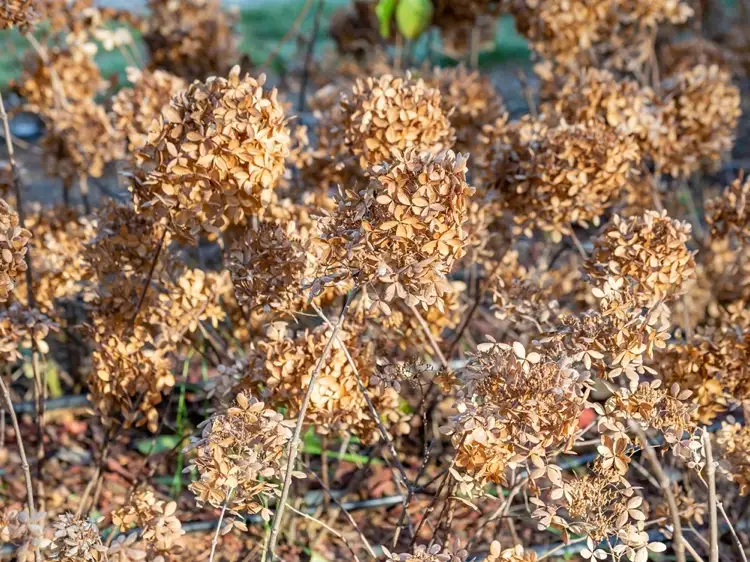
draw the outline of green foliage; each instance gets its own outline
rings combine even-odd
[[[375,12],[379,22],[379,31],[381,36],[389,39],[390,35],[391,22],[393,18],[398,0],[380,0],[375,8]]]
[[[434,9],[431,0],[399,0],[395,14],[398,30],[408,39],[412,40],[417,38],[431,25]]]

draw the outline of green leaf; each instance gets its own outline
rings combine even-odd
[[[394,14],[398,0],[380,0],[375,8],[375,12],[379,22],[379,29],[380,35],[386,39],[390,37],[390,24]]]
[[[396,21],[398,29],[407,39],[416,39],[430,26],[433,15],[433,6],[431,0],[400,0],[396,9]]]

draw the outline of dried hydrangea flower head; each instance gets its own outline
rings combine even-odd
[[[54,537],[51,545],[52,559],[64,562],[102,562],[107,560],[107,548],[102,543],[96,522],[90,519],[84,519],[71,513],[65,513],[58,516],[52,523],[54,531]]]
[[[45,113],[56,106],[58,94],[63,96],[70,106],[87,100],[91,103],[102,85],[102,78],[98,65],[86,50],[75,44],[64,48],[54,47],[48,50],[47,56],[50,64],[45,63],[35,54],[31,54],[25,59],[24,66],[19,83],[19,89],[29,108]],[[56,92],[50,67],[54,68],[59,84],[60,91]]]
[[[136,155],[136,169],[133,190],[135,204],[138,211],[166,218],[175,235],[192,242],[201,231],[215,233],[233,224],[242,224],[247,214],[257,213],[272,202],[276,183],[284,172],[284,163],[290,147],[290,132],[276,90],[264,90],[265,74],[256,79],[246,76],[241,79],[239,66],[234,66],[227,78],[211,77],[205,83],[196,82],[175,96],[162,111],[161,120],[155,121],[149,132],[147,143]]]
[[[55,317],[58,322],[62,320],[56,309],[56,303],[64,299],[74,298],[84,290],[88,272],[83,255],[84,244],[96,235],[94,225],[90,219],[80,214],[75,208],[60,205],[52,207],[37,207],[26,216],[26,224],[35,234],[31,241],[33,264],[33,280],[36,305],[47,314]],[[16,294],[18,301],[26,304],[25,282],[23,278]]]
[[[471,358],[463,378],[463,387],[457,402],[458,413],[444,431],[452,435],[452,443],[457,447],[456,466],[477,486],[482,487],[489,482],[500,483],[505,482],[505,471],[511,465],[519,465],[530,459],[535,466],[531,476],[536,478],[545,474],[547,452],[560,447],[569,448],[578,429],[578,418],[586,403],[585,377],[568,367],[565,360],[555,361],[534,351],[528,352],[519,342],[509,345],[491,342],[479,345],[477,355]]]
[[[175,379],[172,373],[172,361],[167,355],[167,350],[158,348],[154,349],[139,337],[122,338],[112,333],[108,335],[102,334],[94,334],[95,348],[92,354],[92,370],[88,378],[89,397],[105,426],[120,423],[125,427],[140,427],[146,425],[150,431],[157,432],[159,414],[156,407],[161,403],[163,394],[169,391],[175,384]]]
[[[658,111],[659,125],[649,136],[647,150],[659,170],[676,177],[685,177],[702,168],[715,167],[734,144],[736,129],[741,114],[739,89],[732,83],[730,74],[716,66],[699,66],[668,78],[662,84],[662,101]]]
[[[213,415],[204,425],[201,438],[194,441],[189,448],[196,450],[196,455],[191,461],[191,465],[197,469],[199,479],[190,484],[190,488],[196,495],[199,504],[208,503],[218,508],[228,502],[229,509],[255,514],[260,513],[264,520],[269,521],[270,512],[265,506],[271,497],[277,493],[280,481],[284,478],[285,452],[292,437],[293,421],[285,420],[283,416],[248,394],[238,393],[235,404],[224,412]]]
[[[464,562],[468,556],[468,552],[465,549],[454,552],[448,549],[444,549],[440,544],[435,544],[431,546],[418,545],[409,553],[396,554],[392,553],[385,548],[382,549],[386,555],[386,562]]]
[[[39,17],[38,8],[38,0],[5,0],[0,6],[0,30],[16,28],[23,32],[28,31],[37,21]]]
[[[695,334],[689,342],[671,344],[662,358],[659,370],[666,383],[676,383],[693,391],[693,402],[698,406],[692,415],[702,423],[709,424],[721,413],[727,409],[729,403],[741,399],[742,387],[746,388],[750,380],[747,371],[750,350],[746,341],[733,330],[724,330],[708,329]]]
[[[428,83],[440,90],[443,110],[456,132],[455,151],[472,153],[484,124],[492,122],[506,112],[502,98],[486,75],[480,74],[477,70],[470,71],[464,65],[451,68],[435,68],[427,79]]]
[[[494,47],[497,18],[508,4],[507,0],[465,0],[460,2],[452,1],[437,2],[432,24],[439,29],[442,42],[442,50],[445,55],[457,60],[465,59],[469,53],[490,50]]]
[[[729,479],[737,483],[740,488],[740,495],[750,494],[750,426],[737,423],[729,424],[724,422],[721,429],[717,433],[717,442],[719,446],[723,468]]]
[[[593,285],[601,291],[607,286],[632,294],[639,304],[648,307],[671,300],[683,294],[686,282],[694,277],[695,271],[694,253],[688,249],[687,243],[691,236],[691,224],[669,218],[665,212],[648,211],[643,215],[625,219],[616,214],[608,227],[594,240],[594,250],[584,267]]]
[[[36,512],[32,517],[27,510],[19,512],[15,510],[0,508],[0,541],[5,545],[13,545],[17,547],[12,554],[18,562],[33,562],[36,558],[35,553],[49,546],[51,542],[45,535],[45,512]]]
[[[47,175],[61,178],[65,186],[69,186],[84,176],[102,177],[105,165],[122,157],[124,153],[124,145],[122,135],[113,128],[105,108],[91,100],[82,100],[65,108],[48,110],[49,126],[41,142],[44,149],[43,160]]]
[[[715,237],[725,237],[731,234],[736,236],[741,244],[750,244],[750,177],[743,182],[743,177],[738,177],[731,185],[724,189],[721,195],[706,201],[705,206],[706,221],[711,227],[711,234]]]
[[[112,524],[119,526],[120,532],[124,532],[133,527],[140,528],[141,547],[146,546],[152,556],[180,553],[179,543],[182,536],[185,532],[180,521],[175,515],[177,504],[173,501],[167,502],[156,498],[153,490],[146,488],[140,488],[131,498],[129,503],[117,509],[112,512]]]
[[[146,144],[151,124],[160,114],[162,110],[179,91],[185,89],[187,85],[183,79],[162,70],[142,71],[132,67],[127,69],[127,77],[133,86],[119,91],[112,101],[112,109],[114,125],[116,129],[126,136],[128,144],[128,150],[132,152],[142,148]]]
[[[151,65],[188,80],[204,80],[209,76],[215,74],[225,74],[240,58],[237,48],[237,36],[233,28],[236,18],[223,10],[219,0],[149,0],[150,15],[147,19],[143,37],[151,56]]]
[[[447,151],[434,155],[428,152],[419,153],[413,149],[402,155],[397,155],[391,163],[374,167],[371,171],[372,179],[366,187],[358,190],[348,189],[339,195],[338,207],[321,221],[322,237],[327,246],[324,260],[328,273],[346,273],[365,289],[373,300],[388,312],[387,303],[397,296],[405,300],[408,305],[441,305],[444,294],[453,290],[446,278],[456,261],[464,255],[465,235],[463,227],[467,217],[468,199],[475,190],[466,183],[466,157]]]
[[[600,216],[616,202],[621,192],[635,174],[640,155],[638,147],[633,138],[619,134],[599,121],[594,120],[584,124],[569,125],[562,123],[555,127],[536,126],[527,137],[522,130],[507,148],[509,152],[495,170],[507,173],[493,177],[493,195],[499,199],[503,208],[512,213],[516,232],[531,236],[536,229],[551,233],[553,241],[560,241],[563,235],[570,234],[573,223],[586,227],[591,223],[598,225]]]
[[[359,386],[357,377],[341,345],[345,346],[355,365],[361,381],[367,390],[385,427],[395,434],[408,432],[408,416],[401,411],[398,393],[392,388],[380,388],[371,380],[376,368],[375,344],[360,337],[359,331],[351,330],[346,323],[338,335],[339,343],[334,344],[317,380],[305,418],[318,434],[344,435],[349,432],[365,442],[375,442],[380,436],[376,423],[370,416],[367,405]],[[245,378],[240,383],[240,388],[249,388],[273,409],[285,408],[291,418],[296,418],[304,398],[311,375],[330,336],[330,328],[323,325],[312,330],[293,332],[282,322],[274,322],[267,328],[266,338],[256,341],[256,347],[249,352]]]
[[[587,68],[579,73],[566,73],[564,81],[560,88],[555,89],[552,100],[541,106],[540,111],[547,115],[561,118],[570,123],[586,123],[592,120],[602,121],[614,129],[620,134],[634,134],[639,141],[645,138],[656,121],[655,96],[649,88],[641,86],[637,81],[629,79],[618,79],[609,71],[596,68]]]
[[[310,273],[314,273],[314,266],[311,262],[311,256],[300,241],[294,239],[295,223],[291,222],[284,225],[264,220],[259,222],[256,228],[246,230],[243,239],[234,245],[230,251],[228,259],[228,266],[235,289],[235,294],[238,302],[251,308],[262,307],[275,310],[290,311],[299,310],[307,300],[303,286],[312,282]]]
[[[405,79],[386,74],[378,79],[370,77],[357,79],[352,91],[341,100],[344,113],[344,127],[346,143],[359,159],[361,168],[365,170],[380,163],[392,161],[399,153],[414,147],[417,152],[428,151],[435,153],[451,148],[455,142],[455,133],[443,108],[440,91],[430,87],[421,79],[413,79],[409,73]]]
[[[19,217],[9,206],[5,200],[0,199],[0,302],[7,301],[11,292],[15,289],[17,280],[27,269],[26,255],[32,234],[20,225]]]
[[[694,408],[689,399],[692,393],[690,390],[681,390],[679,384],[674,383],[668,388],[662,385],[662,381],[641,382],[634,391],[624,388],[619,390],[608,399],[603,408],[603,416],[599,419],[600,427],[616,427],[615,423],[619,421],[624,424],[627,420],[635,420],[645,428],[652,428],[661,432],[664,436],[666,443],[671,446],[681,441],[685,433],[693,433],[697,425],[691,421],[691,412]]]
[[[58,325],[38,310],[25,308],[18,303],[14,303],[5,310],[0,311],[0,359],[10,364],[14,363],[22,359],[21,350],[28,350],[33,349],[45,354],[49,352],[49,347],[46,341],[50,331],[58,331]]]

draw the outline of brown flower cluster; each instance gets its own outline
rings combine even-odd
[[[561,241],[563,234],[570,234],[573,223],[586,227],[591,223],[598,226],[600,216],[615,203],[635,171],[640,158],[638,147],[632,138],[619,135],[598,121],[591,121],[585,124],[570,125],[562,124],[548,129],[545,125],[525,143],[522,134],[509,149],[509,175],[495,177],[494,194],[501,200],[503,208],[511,212],[518,232],[530,236],[536,228],[551,233],[554,241]]]
[[[408,553],[396,554],[392,553],[385,548],[382,549],[386,555],[386,562],[464,562],[468,555],[468,551],[462,550],[454,552],[448,549],[444,549],[440,544],[435,544],[431,546],[419,545],[414,547],[412,551]]]
[[[721,428],[717,434],[717,442],[719,446],[723,467],[730,479],[738,484],[741,495],[746,495],[750,490],[750,426],[737,423],[723,423]]]
[[[417,152],[429,151],[434,154],[453,147],[455,140],[455,132],[449,121],[449,116],[444,111],[440,91],[427,85],[423,79],[414,79],[407,73],[406,79],[386,74],[378,79],[370,77],[357,80],[350,93],[341,100],[344,116],[343,126],[347,145],[353,154],[358,157],[362,170],[386,162],[390,162],[401,153],[413,147]]]
[[[190,488],[196,495],[199,504],[208,503],[216,507],[227,504],[230,509],[255,514],[260,513],[264,520],[268,521],[271,513],[267,506],[270,498],[277,493],[280,481],[284,478],[285,452],[292,437],[293,421],[285,420],[283,416],[251,396],[241,392],[237,395],[235,404],[222,413],[214,414],[204,425],[201,438],[194,441],[189,448],[197,451],[190,464],[198,470],[199,479],[190,484]]]
[[[150,347],[142,338],[136,336],[125,338],[112,334],[94,334],[95,348],[92,354],[92,371],[88,381],[89,397],[101,417],[102,423],[106,426],[121,422],[126,427],[134,427],[146,426],[151,432],[156,432],[158,427],[158,413],[156,406],[161,403],[163,394],[174,386],[175,380],[172,370],[172,362],[163,349]]]
[[[46,340],[50,331],[58,331],[58,325],[36,309],[27,309],[16,302],[6,309],[0,311],[0,358],[8,364],[12,364],[22,359],[21,350],[33,349],[45,354],[49,352],[49,347]]]
[[[20,93],[24,96],[27,106],[32,109],[45,113],[60,104],[74,106],[81,102],[92,101],[102,85],[102,77],[98,66],[89,53],[80,45],[75,44],[65,48],[55,47],[47,50],[47,64],[34,53],[25,60],[23,72],[18,85]],[[75,111],[75,107],[67,107],[71,111]]]
[[[175,515],[177,504],[173,501],[167,501],[157,499],[153,491],[146,487],[135,492],[127,504],[112,512],[112,523],[119,527],[120,532],[124,532],[133,527],[139,528],[139,537],[141,541],[141,547],[147,547],[150,561],[154,556],[174,554],[180,554],[179,542],[184,533],[181,522]]]
[[[676,177],[685,177],[702,168],[715,167],[734,144],[735,132],[741,112],[739,89],[732,84],[730,74],[716,66],[699,66],[667,78],[662,85],[662,99],[659,109],[659,127],[650,134],[646,148],[659,170]]]
[[[592,284],[603,291],[610,289],[632,295],[639,305],[653,307],[659,303],[670,301],[683,294],[686,282],[695,276],[695,264],[692,252],[686,247],[691,235],[691,227],[689,223],[669,218],[665,212],[648,211],[644,214],[626,219],[616,215],[610,224],[594,241],[594,251],[584,266]]]
[[[375,420],[371,419],[359,382],[366,389],[385,427],[396,434],[408,432],[408,416],[401,411],[398,393],[392,388],[382,388],[370,381],[376,369],[375,344],[362,339],[359,333],[345,325],[330,353],[317,380],[306,415],[305,420],[320,434],[340,435],[348,432],[366,442],[376,441],[380,436]],[[243,388],[249,388],[272,409],[286,408],[288,417],[293,418],[297,416],[313,372],[330,335],[330,329],[323,325],[311,330],[295,332],[288,329],[286,324],[279,322],[270,325],[265,339],[257,341],[256,348],[249,352],[245,379],[239,384]],[[344,347],[354,363],[352,367]]]
[[[31,27],[37,22],[39,17],[38,8],[38,0],[6,0],[0,7],[0,29],[6,29],[17,28],[23,32],[27,31]]]
[[[5,200],[0,199],[0,302],[7,301],[11,293],[15,289],[18,278],[27,270],[26,254],[32,234],[20,225],[18,216],[9,206]]]
[[[109,116],[104,107],[89,99],[77,101],[73,107],[49,110],[47,114],[49,126],[41,142],[44,149],[43,160],[47,175],[61,178],[65,186],[70,186],[76,181],[86,176],[99,177],[103,175],[105,165],[122,157],[124,148],[122,135],[113,128]]]
[[[102,544],[97,523],[90,519],[84,519],[71,513],[65,513],[58,516],[51,524],[54,531],[54,536],[51,546],[53,560],[64,562],[98,562],[107,560],[107,548]]]
[[[578,427],[578,418],[586,402],[585,377],[567,366],[565,360],[555,361],[534,351],[527,352],[523,345],[517,342],[512,345],[491,342],[479,346],[477,355],[472,358],[463,377],[464,385],[457,402],[458,413],[444,430],[457,448],[456,465],[465,475],[463,482],[469,492],[471,487],[482,488],[487,482],[504,483],[506,469],[529,461],[535,466],[530,476],[535,479],[545,474],[546,466],[545,457],[556,449],[565,449],[571,446]]]
[[[702,423],[709,424],[732,403],[750,398],[750,371],[747,364],[750,359],[747,335],[739,335],[733,330],[708,329],[696,334],[689,342],[670,344],[658,368],[665,382],[678,384],[693,391],[693,401],[697,406],[693,416]]]
[[[711,235],[718,238],[735,235],[741,244],[750,244],[750,178],[743,182],[743,178],[739,177],[718,196],[705,202],[706,221],[711,227]]]
[[[312,283],[315,272],[315,265],[312,261],[312,256],[307,252],[303,241],[295,239],[297,228],[293,221],[283,225],[262,219],[255,228],[246,230],[243,238],[231,249],[228,259],[228,265],[238,302],[252,309],[262,307],[267,310],[276,310],[293,312],[304,308],[308,298],[303,287]]]
[[[35,558],[35,552],[50,545],[51,541],[44,535],[46,512],[37,512],[31,517],[27,511],[19,511],[0,508],[0,541],[5,545],[13,545],[17,547],[13,555],[18,562],[32,562]]]
[[[233,64],[238,63],[237,38],[233,29],[235,21],[233,16],[225,12],[218,0],[149,0],[150,15],[147,19],[143,37],[151,55],[151,66],[165,70],[188,81],[205,79],[214,74],[222,75],[227,73]]]
[[[264,90],[265,75],[261,75],[257,80],[248,76],[241,78],[239,67],[235,66],[227,78],[211,77],[205,83],[195,82],[188,89],[177,94],[162,111],[161,118],[149,131],[147,144],[136,153],[136,170],[133,191],[136,208],[140,212],[167,219],[174,234],[192,242],[201,231],[215,233],[233,224],[243,224],[247,214],[253,214],[272,203],[274,187],[284,171],[284,161],[289,152],[290,134],[282,106],[278,99],[276,90]]]
[[[502,549],[501,545],[499,541],[493,541],[490,545],[489,551],[486,560],[489,562],[537,562],[537,554],[533,551],[526,551],[521,545],[517,544],[512,548]]]
[[[478,142],[484,124],[493,122],[505,112],[504,101],[487,76],[461,65],[453,68],[437,68],[427,77],[427,82],[437,88],[441,94],[443,113],[449,116],[450,122],[456,132],[456,141],[454,147],[455,152],[473,152]]]
[[[387,314],[389,310],[387,303],[397,296],[410,305],[420,304],[424,307],[437,303],[440,308],[444,295],[453,289],[446,278],[453,265],[465,253],[463,226],[466,220],[468,199],[474,191],[466,182],[466,158],[448,151],[434,155],[413,149],[401,156],[397,154],[393,163],[374,167],[370,184],[360,190],[348,189],[339,194],[338,207],[321,221],[322,237],[326,244],[324,259],[328,273],[350,275]]]
[[[112,103],[113,122],[116,129],[124,134],[128,143],[128,148],[131,152],[141,149],[147,142],[150,128],[154,120],[158,118],[162,110],[179,91],[185,89],[187,85],[183,79],[161,70],[145,71],[129,68],[127,72],[129,81],[133,84],[131,88],[124,88],[113,98]]]

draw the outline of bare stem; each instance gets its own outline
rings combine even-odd
[[[631,421],[630,426],[642,443],[644,453],[648,459],[656,476],[669,507],[673,524],[673,548],[677,562],[686,562],[685,551],[685,543],[677,503],[668,478],[656,454],[653,449],[649,444],[648,439],[644,431],[635,421]]]
[[[159,242],[152,262],[145,283],[135,310],[131,319],[131,326],[133,325],[142,306],[152,281],[153,275],[161,253],[167,233],[167,229],[165,225],[161,238]]]
[[[706,473],[708,481],[709,495],[708,508],[709,506],[709,542],[710,544],[709,557],[710,562],[719,562],[719,556],[717,510],[717,502],[715,472],[710,435],[707,431],[702,434],[706,460]]]
[[[318,377],[328,356],[342,324],[356,291],[352,290],[348,295],[340,317],[325,346],[322,354],[312,374],[299,412],[292,439],[289,445],[289,452],[281,495],[273,521],[268,542],[268,551],[271,561],[276,559],[275,550],[281,523],[291,484],[293,470],[298,451],[300,438],[306,412]]]
[[[289,29],[269,54],[261,66],[261,70],[266,70],[278,55],[283,45],[298,31],[305,19],[312,5],[313,0],[306,0],[297,17]]]
[[[11,167],[12,178],[14,190],[16,197],[16,205],[21,227],[25,227],[25,213],[24,213],[20,174],[15,159],[15,155],[9,123],[3,100],[2,94],[0,94],[0,118],[2,120],[8,156]],[[29,309],[35,307],[35,302],[32,281],[33,281],[31,252],[29,247],[27,246],[26,260],[27,266],[25,274],[27,285],[27,296]]]
[[[221,513],[219,518],[217,524],[216,530],[212,541],[209,562],[213,562],[221,530],[222,524],[227,508],[229,502],[232,495],[234,491],[234,488],[231,488],[223,505]]]
[[[21,459],[21,467],[23,471],[26,485],[27,497],[27,501],[29,508],[29,513],[32,519],[36,513],[34,501],[32,476],[31,478],[30,468],[26,454],[17,418],[13,406],[9,390],[1,376],[0,377],[0,389],[2,392],[6,407],[11,418]]]
[[[435,353],[438,357],[443,367],[448,369],[448,363],[438,344],[430,330],[428,325],[417,308],[413,305],[410,305],[410,309],[418,321],[424,333]]]

